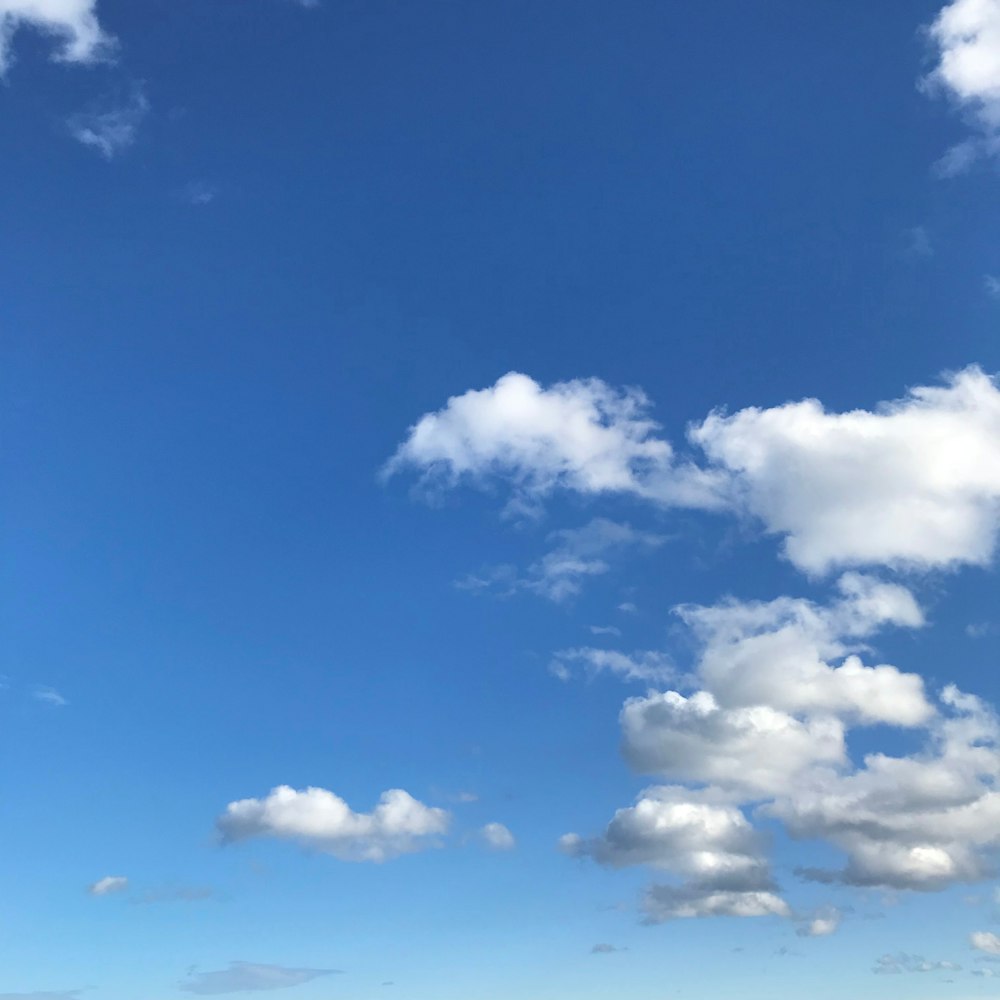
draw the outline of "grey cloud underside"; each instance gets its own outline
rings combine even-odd
[[[260,964],[239,961],[230,963],[227,969],[193,974],[178,987],[183,991],[199,995],[212,995],[228,993],[262,991],[287,988],[303,984],[342,971],[333,969],[290,968],[277,965]]]

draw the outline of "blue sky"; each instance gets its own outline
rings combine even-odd
[[[271,990],[303,1000],[436,1000],[868,997],[964,1000],[992,994],[1000,948],[997,532],[1000,525],[1000,222],[1000,0],[860,3],[532,3],[245,0],[0,0],[2,396],[5,401],[0,762],[6,847],[0,856],[0,1000],[148,1000]]]

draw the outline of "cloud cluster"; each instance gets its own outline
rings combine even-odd
[[[215,824],[224,844],[259,837],[292,839],[343,860],[380,862],[435,845],[437,837],[447,832],[450,817],[447,811],[425,805],[400,788],[385,791],[371,813],[357,813],[340,797],[326,789],[310,787],[300,791],[287,786],[277,786],[263,799],[249,798],[230,803]]]
[[[101,29],[96,14],[96,0],[0,0],[0,77],[9,69],[11,61],[11,40],[19,28],[30,27],[53,37],[61,44],[53,58],[64,62],[87,63],[105,57],[113,42]]]
[[[716,801],[712,792],[698,792],[686,788],[662,786],[646,789],[631,807],[618,810],[602,835],[588,840],[572,833],[560,838],[560,850],[573,857],[586,857],[613,868],[644,864],[685,878],[684,883],[651,886],[645,897],[644,909],[648,923],[678,918],[728,914],[740,916],[772,914],[791,915],[786,903],[774,893],[775,886],[763,850],[763,842],[739,808],[729,803]]]
[[[727,510],[760,523],[766,532],[782,537],[785,556],[801,569],[814,575],[850,566],[939,567],[987,563],[994,552],[1000,518],[1000,393],[994,380],[973,366],[948,377],[944,385],[913,388],[906,397],[871,409],[830,414],[817,399],[711,415],[689,429],[689,442],[704,454],[702,465],[678,458],[649,416],[649,400],[637,390],[617,390],[596,379],[559,383],[547,388],[516,372],[504,376],[492,387],[453,397],[442,410],[422,416],[386,467],[388,475],[412,466],[429,482],[453,486],[464,481],[480,485],[501,477],[510,483],[514,508],[531,508],[556,488],[587,494],[624,493],[661,505]]]
[[[1000,837],[1000,727],[987,705],[951,686],[929,693],[922,677],[876,658],[871,642],[888,629],[922,629],[925,614],[909,588],[857,569],[875,567],[894,572],[988,564],[994,553],[1000,521],[1000,389],[974,365],[874,408],[830,413],[817,399],[711,415],[688,428],[688,441],[701,458],[679,457],[649,417],[649,403],[637,390],[615,390],[597,380],[565,382],[546,388],[522,375],[508,374],[489,389],[466,393],[418,422],[387,468],[414,467],[441,484],[509,479],[517,506],[530,506],[558,487],[583,494],[624,493],[659,506],[682,505],[729,512],[780,538],[784,557],[811,577],[840,571],[833,596],[823,603],[785,596],[769,601],[724,600],[674,609],[697,645],[694,669],[686,676],[675,673],[666,657],[581,647],[555,653],[550,669],[565,679],[578,667],[658,686],[626,701],[620,715],[623,754],[635,770],[663,781],[615,816],[600,837],[564,836],[561,850],[606,866],[645,865],[672,878],[647,890],[643,906],[648,921],[715,915],[776,915],[796,919],[802,936],[825,936],[837,930],[842,914],[829,908],[807,917],[792,912],[775,885],[754,822],[778,821],[793,838],[821,841],[841,851],[844,863],[836,869],[802,869],[798,874],[822,882],[925,892],[990,876]],[[852,755],[852,729],[907,731],[911,753]]]

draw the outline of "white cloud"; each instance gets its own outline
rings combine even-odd
[[[770,882],[761,847],[761,840],[740,809],[726,802],[716,802],[704,793],[674,786],[657,786],[646,789],[631,807],[618,810],[602,835],[597,838],[585,839],[575,834],[566,834],[560,841],[561,851],[575,857],[588,857],[603,865],[615,868],[638,865],[646,865],[701,879],[728,879],[742,883],[748,880]]]
[[[659,651],[649,650],[625,654],[618,651],[587,647],[578,647],[555,652],[549,668],[551,673],[563,681],[572,678],[574,666],[581,665],[589,678],[606,672],[614,674],[624,680],[651,683],[661,683],[675,678],[676,672],[668,657]]]
[[[487,846],[494,850],[503,851],[513,850],[516,845],[516,841],[510,830],[502,824],[497,822],[491,822],[481,828],[480,835]]]
[[[293,839],[344,860],[380,862],[436,845],[436,838],[447,831],[450,817],[446,810],[426,806],[401,789],[393,789],[383,793],[372,813],[355,813],[341,797],[325,789],[313,787],[298,791],[288,786],[278,786],[264,799],[246,799],[230,803],[215,823],[223,841],[229,843],[256,837]]]
[[[200,995],[210,995],[236,992],[259,991],[286,988],[306,983],[320,977],[336,973],[341,970],[323,969],[289,968],[283,966],[242,962],[230,962],[229,969],[192,974],[187,981],[180,984],[181,990]]]
[[[1000,734],[995,717],[980,701],[949,687],[941,694],[943,712],[929,724],[927,747],[913,756],[894,757],[878,753],[867,755],[861,768],[845,774],[817,770],[779,796],[764,811],[782,820],[793,837],[823,839],[843,849],[849,860],[840,872],[808,871],[804,873],[820,880],[900,889],[937,890],[959,881],[976,881],[992,874],[991,852],[1000,846],[1000,794],[993,787],[1000,775]]]
[[[991,955],[1000,955],[1000,936],[995,933],[986,931],[973,932],[970,936],[970,942],[973,948]]]
[[[798,568],[817,575],[838,567],[882,565],[920,569],[989,563],[995,548],[1000,510],[1000,389],[980,368],[970,367],[948,377],[944,385],[913,388],[905,398],[869,409],[831,414],[814,398],[763,409],[751,407],[729,415],[715,413],[689,430],[690,442],[706,454],[705,468],[677,459],[648,416],[649,402],[638,390],[617,390],[597,380],[558,383],[547,389],[523,375],[509,374],[491,388],[452,398],[443,410],[423,416],[386,467],[388,474],[410,466],[422,472],[425,481],[444,485],[504,478],[512,485],[514,508],[530,508],[556,487],[584,494],[624,493],[664,505],[727,509],[758,520],[769,533],[783,537],[785,554]]]
[[[612,869],[643,864],[684,878],[681,884],[653,886],[645,896],[644,911],[648,922],[660,922],[674,918],[719,915],[751,916],[772,914],[789,915],[789,909],[775,892],[770,870],[763,852],[762,840],[739,808],[708,793],[677,787],[658,786],[644,790],[633,806],[618,810],[601,837],[586,839],[571,833],[560,838],[560,850],[573,857],[587,857]]]
[[[95,150],[106,159],[110,160],[134,144],[139,126],[148,113],[150,105],[145,93],[140,87],[136,87],[123,104],[96,106],[90,110],[73,115],[66,122],[71,135],[82,144]]]
[[[784,552],[799,569],[818,574],[839,566],[885,565],[927,568],[967,563],[985,565],[995,549],[1000,503],[1000,394],[994,380],[972,366],[948,378],[946,386],[914,388],[906,398],[873,409],[829,414],[816,399],[764,409],[748,408],[729,416],[714,414],[690,431],[692,441],[703,448],[711,463],[731,473],[736,506],[759,519],[768,531],[785,537]]]
[[[842,912],[837,907],[826,907],[806,920],[802,926],[798,929],[797,934],[802,937],[823,937],[832,935],[838,930],[843,918]]]
[[[37,700],[56,707],[64,707],[69,704],[68,700],[59,692],[51,687],[40,686],[33,689],[32,696]]]
[[[55,57],[58,61],[84,63],[91,62],[105,57],[112,46],[112,40],[101,30],[96,13],[96,0],[0,0],[0,77],[9,69],[11,61],[11,43],[14,35],[21,27],[29,27],[54,37],[61,43]]]
[[[937,66],[925,80],[928,89],[944,91],[967,115],[977,127],[980,137],[964,142],[953,148],[939,166],[943,173],[952,174],[966,168],[978,155],[997,152],[1000,129],[1000,2],[996,0],[955,0],[942,9],[928,31],[938,56]]]
[[[106,876],[91,884],[88,888],[88,892],[92,895],[97,896],[103,896],[123,891],[128,888],[129,880],[123,876]]]
[[[512,372],[500,378],[494,386],[450,398],[442,410],[422,416],[384,469],[386,476],[410,467],[421,471],[425,485],[485,484],[498,477],[511,482],[514,493],[508,508],[514,511],[534,511],[541,499],[559,487],[587,494],[629,493],[663,502],[711,506],[716,502],[714,478],[690,465],[675,465],[672,447],[656,435],[657,425],[648,417],[649,401],[638,389],[617,390],[598,379],[566,381],[545,388],[524,374]]]
[[[726,600],[715,606],[679,609],[702,646],[692,680],[703,687],[688,696],[677,691],[654,691],[626,701],[621,714],[624,754],[637,771],[705,787],[716,818],[743,805],[757,805],[757,816],[780,820],[792,837],[827,842],[845,853],[843,870],[803,870],[801,874],[820,881],[897,889],[930,890],[989,877],[1000,836],[1000,730],[992,713],[982,702],[949,686],[933,704],[918,677],[889,666],[865,667],[855,649],[881,626],[920,626],[924,618],[908,590],[852,573],[839,580],[840,597],[825,606],[786,597],[767,603]],[[618,813],[602,839],[566,841],[563,848],[609,864],[639,862],[652,865],[661,846],[669,859],[676,832],[659,815],[669,811],[660,802],[646,802]],[[878,723],[917,731],[924,745],[909,757],[870,752],[858,766],[849,755],[845,736],[850,727]],[[671,868],[689,876],[702,898],[720,888],[675,860]],[[671,891],[656,898],[694,907],[692,900]],[[737,902],[720,896],[706,911]],[[744,891],[771,892],[766,885],[750,885]]]
[[[700,691],[687,698],[674,690],[628,699],[621,712],[624,754],[637,771],[683,781],[712,784],[754,797],[775,795],[800,774],[820,765],[839,766],[846,762],[843,722],[831,717],[801,720],[764,704],[723,710],[710,692]]]
[[[492,567],[457,582],[460,589],[482,592],[490,591],[502,597],[508,597],[520,592],[530,592],[558,603],[578,596],[586,579],[607,573],[612,567],[608,560],[631,548],[649,552],[666,542],[665,536],[635,530],[627,523],[619,523],[603,518],[596,518],[580,528],[553,531],[548,537],[553,546],[542,558],[533,563],[521,574],[514,566],[504,565]]]
[[[699,678],[723,708],[763,705],[785,712],[849,716],[861,722],[914,726],[926,722],[934,712],[926,698],[922,678],[888,665],[865,666],[857,654],[859,641],[885,625],[919,627],[924,617],[908,589],[850,572],[837,583],[844,597],[826,608],[801,599],[783,598],[768,602],[739,602],[730,600],[711,607],[683,606],[677,611],[705,646],[698,667]]]
[[[654,885],[647,890],[643,902],[643,910],[646,923],[661,923],[676,919],[724,916],[738,917],[791,916],[787,903],[774,893],[767,891],[727,891],[700,887],[694,883],[680,886]]]

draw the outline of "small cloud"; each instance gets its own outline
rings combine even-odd
[[[128,878],[123,876],[106,876],[88,886],[88,892],[93,896],[104,896],[123,891],[128,888],[129,882]]]
[[[1000,277],[988,274],[984,276],[983,285],[986,292],[989,297],[1000,300]]]
[[[633,614],[637,613],[637,606],[631,602],[624,602],[618,605],[617,610],[620,612],[628,614]]]
[[[512,850],[516,845],[516,841],[510,830],[502,824],[497,822],[491,822],[481,828],[480,835],[487,846],[493,850],[503,851]]]
[[[178,200],[187,205],[198,207],[205,206],[213,202],[219,196],[217,187],[203,180],[197,180],[184,185],[177,193]]]
[[[919,224],[904,231],[904,247],[903,252],[905,256],[911,259],[925,259],[933,256],[934,251],[927,228]]]
[[[68,700],[61,694],[51,687],[40,686],[33,689],[32,696],[37,700],[55,707],[64,707],[69,704]]]
[[[469,791],[461,791],[455,795],[455,801],[460,804],[471,804],[479,801],[479,797],[476,793]]]
[[[180,990],[200,995],[206,995],[279,989],[300,985],[320,977],[338,973],[342,970],[327,969],[286,968],[282,966],[240,962],[231,962],[228,969],[209,972],[191,974],[186,982],[180,984]]]
[[[997,631],[997,627],[993,623],[987,622],[981,622],[977,623],[971,623],[966,626],[965,631],[966,635],[970,638],[977,639],[988,637]]]
[[[134,144],[139,126],[151,107],[142,87],[137,85],[124,103],[96,105],[86,111],[75,114],[68,119],[67,126],[72,137],[84,145],[94,149],[106,159],[110,160]]]
[[[629,950],[626,948],[620,947],[607,943],[599,943],[592,946],[590,950],[590,954],[607,954],[618,953]]]
[[[986,931],[979,931],[970,934],[970,943],[973,948],[989,955],[995,955],[1000,956],[1000,936],[995,933]]]
[[[621,630],[614,626],[599,626],[591,625],[588,630],[594,635],[602,635],[621,636]]]
[[[843,919],[842,911],[834,907],[826,907],[817,912],[797,929],[796,933],[801,937],[822,937],[831,935],[837,931]]]
[[[942,971],[959,971],[962,967],[950,961],[930,961],[922,956],[905,953],[886,954],[877,959],[871,971],[878,974],[924,973]]]

